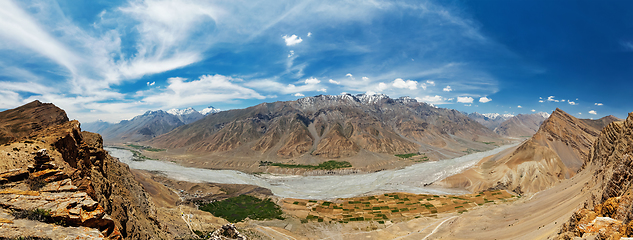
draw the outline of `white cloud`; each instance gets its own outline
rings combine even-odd
[[[534,109],[532,109],[531,112],[536,112],[536,110]]]
[[[603,103],[596,103],[593,105],[598,106],[603,106]]]
[[[320,88],[322,89],[318,89],[315,91],[320,92],[325,92],[328,90],[325,88]]]
[[[142,102],[153,104],[157,104],[166,108],[176,108],[186,106],[192,106],[224,101],[238,99],[264,99],[266,98],[253,90],[236,84],[240,79],[219,75],[202,75],[199,79],[190,81],[183,78],[169,78],[167,87],[156,94],[151,94],[143,99]]]
[[[320,79],[319,81],[317,78],[316,78],[313,77],[309,78],[304,81],[306,83],[304,84],[312,85],[320,83]]]
[[[482,96],[479,100],[479,102],[484,103],[486,103],[492,101],[492,99],[488,98],[485,96],[483,98]]]
[[[580,112],[577,114],[582,115],[582,113]]]
[[[517,108],[524,108],[520,105],[518,105]]]
[[[387,84],[386,84],[382,82],[380,82],[376,88],[377,91],[379,92],[383,91],[388,88]]]
[[[435,82],[431,80],[427,80],[426,83],[427,84],[433,86],[435,86]]]
[[[471,97],[457,97],[457,102],[460,103],[471,103],[475,100]]]
[[[453,98],[448,98],[447,101],[453,101],[455,99]]]
[[[545,101],[543,100],[539,100],[539,103],[543,103]]]
[[[332,79],[329,79],[329,83],[335,84],[338,85],[341,83],[338,81],[336,81]]]
[[[590,110],[588,113],[590,114],[597,115],[597,112],[593,110]]]
[[[304,92],[321,91],[327,90],[320,83],[315,83],[317,79],[310,78],[303,81],[303,85],[287,84],[281,83],[273,80],[267,79],[254,80],[244,83],[245,86],[254,88],[266,92],[277,92],[283,94],[291,94]],[[313,84],[307,84],[311,82]]]
[[[304,97],[305,95],[301,93],[295,93],[294,96],[300,97]]]
[[[445,100],[442,96],[436,95],[434,96],[426,96],[422,98],[417,97],[415,98],[418,102],[435,103],[441,103]]]
[[[309,31],[307,34],[308,37],[311,37],[312,35],[311,31],[310,33]]]
[[[554,100],[555,96],[549,96],[547,99],[547,101],[554,102],[558,102],[560,101],[555,99]]]
[[[443,91],[448,92],[452,91],[452,88],[449,86],[445,86],[447,87],[443,88]]]
[[[577,105],[577,103],[573,101],[568,101],[568,104],[573,105]]]
[[[155,85],[155,82],[150,82],[152,83],[148,82],[147,81],[147,86],[151,86]]]
[[[362,77],[361,79],[364,81],[368,81],[370,79],[367,77]]]
[[[348,77],[352,79],[354,79],[353,75],[350,73],[346,74],[346,77]]]
[[[417,81],[407,80],[406,81],[400,78],[398,78],[393,81],[392,86],[402,89],[407,88],[411,90],[413,90],[417,89]]]
[[[290,50],[288,56],[288,58],[290,58],[294,56],[295,52],[292,50]]]
[[[290,36],[286,35],[282,36],[283,40],[284,39],[287,46],[292,46],[302,42],[304,40],[294,34]]]

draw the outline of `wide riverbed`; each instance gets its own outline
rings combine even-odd
[[[206,182],[230,184],[250,184],[270,189],[276,196],[288,198],[315,199],[327,199],[353,197],[369,193],[388,192],[406,192],[420,194],[424,193],[433,194],[460,194],[466,192],[423,186],[425,184],[440,180],[460,172],[471,167],[483,158],[500,152],[508,148],[518,145],[518,143],[503,146],[484,152],[476,153],[452,159],[420,163],[401,169],[384,171],[362,174],[315,176],[278,175],[264,174],[254,175],[232,170],[215,170],[186,167],[170,162],[153,160],[139,161],[131,161],[133,154],[127,150],[105,147],[108,152],[122,162],[127,164],[133,169],[137,169],[162,172],[172,179],[194,182]]]

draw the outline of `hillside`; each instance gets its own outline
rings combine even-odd
[[[501,124],[507,120],[515,116],[511,114],[507,114],[489,113],[482,114],[475,112],[467,115],[469,118],[474,120],[488,128],[492,130],[493,130]]]
[[[535,134],[538,130],[541,125],[550,115],[546,113],[537,113],[533,114],[519,114],[505,121],[495,128],[493,131],[503,136],[518,137],[522,137],[531,136]]]
[[[593,145],[592,151],[586,164],[586,170],[592,174],[592,180],[581,190],[591,195],[582,208],[575,213],[561,229],[560,234],[561,239],[570,239],[574,237],[597,237],[601,239],[616,239],[633,236],[633,222],[631,222],[633,214],[633,174],[631,170],[633,151],[633,113],[629,113],[627,120],[610,123],[605,127]]]
[[[169,149],[168,152],[200,156],[204,156],[200,163],[210,167],[232,168],[242,163],[241,169],[257,167],[260,161],[291,162],[298,163],[317,164],[328,159],[345,159],[360,167],[374,164],[374,168],[380,169],[386,162],[396,159],[395,154],[420,153],[431,159],[440,159],[451,158],[475,151],[481,151],[494,148],[493,142],[502,143],[499,135],[455,110],[438,108],[409,98],[392,99],[384,95],[346,95],[333,96],[323,95],[313,97],[307,97],[294,101],[266,103],[247,108],[220,112],[188,125],[181,126],[168,133],[145,142],[155,147]]]
[[[595,128],[601,130],[608,125],[613,122],[624,121],[612,115],[609,115],[596,120],[590,119],[579,119],[582,121],[586,124]]]
[[[36,100],[20,107],[0,112],[0,144],[4,144],[27,136],[33,131],[41,130],[53,125],[56,125],[65,122],[69,120],[64,111],[50,103],[42,103]]]
[[[465,187],[472,191],[477,191],[490,188],[498,188],[511,190],[518,193],[534,193],[552,186],[561,180],[573,177],[581,168],[589,156],[591,146],[600,131],[557,108],[533,136],[512,150],[504,152],[487,159],[483,159],[476,168],[470,169],[460,174],[448,178],[437,184],[458,187]]]

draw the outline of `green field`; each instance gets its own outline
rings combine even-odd
[[[126,146],[134,148],[140,150],[150,151],[154,152],[158,152],[165,151],[165,149],[154,148],[150,146],[146,146],[131,144],[127,144]]]
[[[281,217],[282,212],[279,206],[274,203],[269,199],[262,200],[248,195],[241,195],[236,197],[230,198],[220,201],[207,204],[199,207],[200,210],[209,212],[218,217],[221,217],[233,223],[239,222],[247,218],[259,220],[270,219],[284,219]]]
[[[284,168],[302,168],[306,169],[323,170],[329,170],[352,167],[351,163],[350,163],[346,161],[337,161],[332,160],[325,162],[318,165],[314,165],[294,164],[274,163],[270,162],[260,162],[260,166],[276,166]]]

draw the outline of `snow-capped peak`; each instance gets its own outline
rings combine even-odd
[[[550,117],[550,114],[545,112],[538,112],[540,113],[536,113],[536,114],[541,116],[546,119]]]
[[[201,114],[205,115],[217,113],[221,111],[222,110],[212,107],[214,106],[210,106],[200,111]]]
[[[512,114],[508,114],[490,113],[483,113],[485,114],[480,114],[488,118],[495,119],[500,117],[506,119],[508,119],[514,117],[514,115]]]
[[[176,108],[167,111],[167,113],[178,116],[188,115],[193,113],[197,112],[196,110],[190,107],[189,108],[183,109],[174,109]]]

